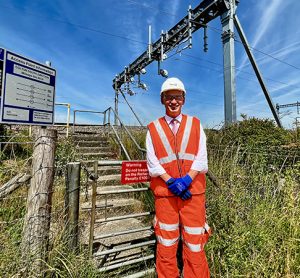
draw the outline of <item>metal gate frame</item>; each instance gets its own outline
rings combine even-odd
[[[148,187],[118,190],[105,191],[97,194],[98,178],[98,167],[105,166],[121,166],[123,161],[94,161],[93,170],[94,173],[91,176],[93,180],[92,187],[92,200],[90,225],[89,242],[89,254],[92,258],[93,254],[93,244],[94,240],[96,240],[122,235],[131,234],[144,231],[149,231],[151,236],[154,232],[153,228],[154,227],[150,226],[127,230],[119,231],[102,235],[95,237],[94,234],[95,224],[99,224],[124,219],[146,217],[144,216],[154,215],[153,211],[144,212],[124,215],[111,217],[107,217],[107,208],[110,208],[107,204],[107,196],[113,194],[122,194],[134,192],[146,192],[151,190]],[[113,248],[108,250],[102,251],[94,255],[96,257],[108,255],[116,253],[123,251],[141,247],[150,246],[155,244],[156,240],[149,240],[144,242],[130,245],[125,247]],[[150,255],[143,257],[130,260],[123,262],[101,267],[99,270],[101,272],[112,270],[124,266],[148,260],[154,259],[155,255],[151,253]],[[97,196],[101,196],[105,198],[105,203],[104,207],[97,207],[96,204]],[[104,218],[100,219],[96,219],[96,213],[98,208],[105,210],[104,214]],[[143,272],[148,273],[152,272],[154,270],[150,269]],[[137,274],[136,275],[131,277],[144,277]]]

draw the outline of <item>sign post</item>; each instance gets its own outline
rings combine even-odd
[[[1,103],[2,90],[3,78],[3,73],[4,57],[4,49],[0,48],[0,105]],[[1,108],[0,110],[1,112]]]
[[[7,50],[0,49],[0,70],[1,68],[1,52],[4,53],[3,58],[3,65],[1,97],[0,122],[4,123],[17,124],[42,125],[52,125],[54,120],[55,87],[56,77],[56,70]]]

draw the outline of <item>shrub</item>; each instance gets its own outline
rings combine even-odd
[[[285,145],[290,143],[292,138],[290,132],[281,128],[277,127],[273,121],[269,119],[264,119],[250,118],[234,124],[228,126],[213,134],[209,133],[210,134],[209,138],[208,143],[212,144],[227,145],[242,145],[248,148],[264,148],[272,146],[278,146]]]

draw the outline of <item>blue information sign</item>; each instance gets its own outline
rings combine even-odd
[[[4,123],[28,124],[35,125],[53,125],[54,117],[55,86],[56,78],[56,72],[54,69],[14,53],[6,50],[4,54],[3,79],[1,107],[1,116],[0,121]]]

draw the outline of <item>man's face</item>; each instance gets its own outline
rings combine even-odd
[[[171,90],[163,93],[162,99],[162,103],[163,103],[166,109],[166,114],[171,117],[174,118],[181,114],[181,109],[185,101],[184,94],[182,91],[175,90]]]

